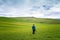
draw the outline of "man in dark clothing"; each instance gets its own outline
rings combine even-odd
[[[36,29],[34,23],[32,27],[33,34],[35,34]]]

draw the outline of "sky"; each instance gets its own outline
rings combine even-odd
[[[60,20],[60,0],[0,0],[0,16],[9,17],[30,17],[43,18],[59,18]]]

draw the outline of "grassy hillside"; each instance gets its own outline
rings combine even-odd
[[[30,18],[28,17],[28,18],[22,18],[20,17],[20,18],[6,18],[6,17],[0,17],[0,40],[60,40],[60,24],[59,23],[60,23],[60,20],[54,20],[54,19]],[[32,34],[32,28],[31,28],[32,24],[35,24],[36,25],[36,34],[34,35]],[[52,24],[54,22],[54,24]],[[56,22],[57,22],[57,23]],[[51,24],[50,24],[51,23]],[[56,23],[56,24],[55,23]]]
[[[11,22],[32,22],[39,23],[43,23],[56,24],[60,24],[60,20],[54,19],[52,19],[40,18],[28,17],[17,17],[13,18],[15,17],[11,18],[5,17],[0,17],[0,21],[4,21]]]

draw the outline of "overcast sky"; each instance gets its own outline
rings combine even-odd
[[[32,17],[33,15],[33,17],[46,18],[60,18],[60,0],[0,0],[0,16],[13,17],[18,17],[16,16],[21,17]]]

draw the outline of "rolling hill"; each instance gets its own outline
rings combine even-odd
[[[60,24],[60,20],[56,19],[43,18],[39,18],[29,17],[0,17],[0,23],[1,21],[8,22],[31,22],[35,23],[33,22],[41,23],[45,23],[56,24]]]

